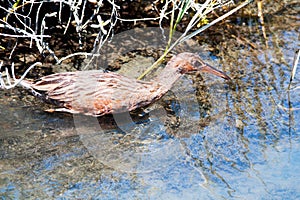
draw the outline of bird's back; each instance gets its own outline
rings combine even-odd
[[[140,107],[148,105],[161,97],[166,92],[160,84],[152,82],[141,81],[114,73],[105,73],[94,70],[90,71],[67,72],[49,75],[42,78],[30,84],[34,91],[44,95],[45,100],[55,101],[60,106],[66,108],[66,111],[83,113],[89,115],[100,116],[106,114],[130,111]]]

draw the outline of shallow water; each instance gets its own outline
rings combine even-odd
[[[22,90],[0,91],[0,124],[1,128],[0,139],[0,192],[2,199],[64,199],[73,198],[84,199],[88,198],[103,199],[286,199],[300,199],[300,136],[299,132],[300,104],[299,98],[300,74],[298,69],[291,90],[287,90],[295,52],[299,47],[299,25],[295,19],[287,16],[274,16],[267,24],[267,41],[263,40],[259,28],[255,25],[236,25],[236,29],[256,47],[250,47],[245,40],[230,39],[225,43],[219,44],[220,54],[209,58],[220,65],[215,66],[226,71],[233,79],[233,84],[205,74],[203,79],[194,75],[183,77],[164,98],[144,110],[140,110],[131,116],[127,113],[99,119],[77,115],[47,113],[43,111],[42,103],[31,98]],[[277,23],[284,18],[284,23]]]

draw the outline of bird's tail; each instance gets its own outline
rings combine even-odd
[[[17,79],[14,77],[12,78],[11,76],[7,75],[7,79],[6,84],[4,80],[0,71],[0,89],[11,89],[17,86],[21,86],[26,89],[30,91],[34,96],[42,98],[45,95],[43,95],[39,92],[33,87],[33,81],[26,80],[22,79],[25,77],[19,78],[21,79]]]
[[[34,82],[27,80],[23,80],[18,84],[28,90],[30,90],[33,95],[37,97],[42,98],[45,96],[43,95],[37,91],[32,87],[32,83]]]
[[[27,80],[23,80],[18,84],[21,86],[25,88],[26,89],[32,90],[33,89],[31,85],[32,85],[32,81]]]

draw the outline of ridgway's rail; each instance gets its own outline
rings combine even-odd
[[[72,113],[81,113],[87,115],[98,116],[129,111],[151,104],[161,98],[183,74],[199,71],[214,74],[227,80],[231,79],[225,73],[216,69],[202,61],[197,54],[184,52],[172,57],[158,77],[151,81],[143,81],[128,77],[112,72],[102,72],[95,70],[58,73],[42,77],[39,80],[33,81],[24,80],[19,83],[25,87],[32,90],[33,94],[47,102],[57,105],[59,108],[53,109],[53,111],[60,111]]]

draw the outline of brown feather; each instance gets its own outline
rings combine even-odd
[[[159,99],[171,88],[173,84],[182,74],[195,71],[205,71],[216,75],[226,79],[230,79],[226,74],[206,64],[200,59],[198,55],[190,53],[181,53],[170,60],[163,71],[162,70],[161,75],[152,82],[141,81],[111,72],[105,73],[95,70],[59,73],[46,76],[34,82],[23,81],[23,86],[33,91],[33,94],[48,102],[61,106],[57,111],[64,111],[72,113],[82,113],[88,115],[99,116],[107,114],[124,112],[125,111],[131,111],[137,108],[145,106]]]

